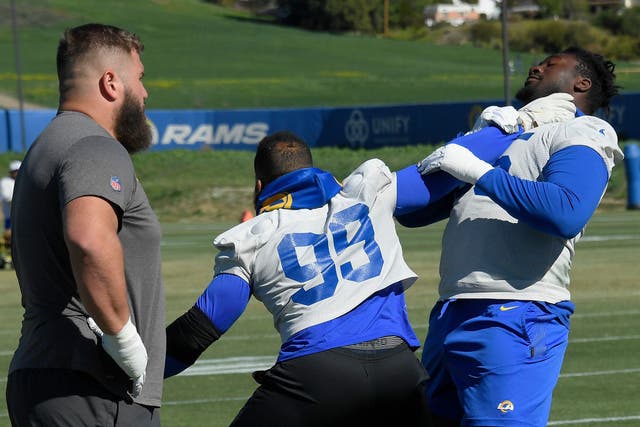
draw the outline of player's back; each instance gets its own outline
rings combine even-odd
[[[407,287],[417,278],[404,262],[392,215],[395,205],[395,182],[388,168],[377,159],[364,164],[346,179],[342,190],[321,207],[310,209],[280,209],[263,213],[219,236],[214,243],[222,250],[216,261],[216,270],[244,276],[251,285],[254,296],[263,302],[274,317],[274,322],[284,341],[298,331],[333,319],[347,313],[374,293],[397,282],[404,282]]]

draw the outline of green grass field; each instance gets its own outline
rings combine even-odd
[[[577,307],[573,320],[569,349],[555,395],[550,425],[630,427],[640,425],[640,395],[637,390],[640,379],[640,290],[638,286],[640,274],[640,211],[613,210],[597,213],[592,220],[582,241],[578,243],[572,283],[573,298]],[[203,354],[195,369],[166,381],[161,417],[165,427],[226,426],[256,386],[250,375],[250,370],[266,368],[274,359],[279,347],[279,340],[273,328],[271,318],[261,304],[252,300],[244,314],[228,333]],[[163,273],[167,290],[167,320],[171,321],[191,306],[210,279],[214,250],[210,244],[212,237],[234,224],[226,222],[213,224],[165,223],[163,243]],[[437,268],[443,224],[439,223],[431,227],[416,229],[399,228],[407,260],[420,276],[419,281],[408,291],[407,302],[412,323],[419,337],[423,338],[427,328],[427,313],[436,298]],[[17,284],[13,271],[0,271],[0,292],[3,296],[0,306],[0,370],[5,373],[13,350],[16,346],[21,312]],[[8,425],[4,399],[0,399],[0,425]]]

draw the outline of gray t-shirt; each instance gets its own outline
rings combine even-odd
[[[143,392],[135,401],[144,405],[160,406],[161,400],[165,352],[165,299],[161,271],[160,245],[161,227],[135,174],[131,159],[124,147],[88,116],[75,112],[61,112],[49,125],[31,147],[21,167],[21,172],[15,188],[12,209],[13,233],[13,259],[22,295],[22,304],[25,309],[20,340],[8,372],[26,368],[59,368],[88,372],[111,391],[124,398],[130,386],[128,378],[103,350],[86,323],[87,314],[78,294],[62,229],[62,209],[73,199],[88,195],[100,197],[111,203],[120,220],[119,237],[123,247],[126,278],[131,316],[145,345],[149,358]]]

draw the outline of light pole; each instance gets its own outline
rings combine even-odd
[[[504,93],[505,105],[511,105],[510,82],[509,52],[508,37],[507,0],[502,0],[501,5],[502,48],[503,64],[504,86]]]
[[[384,26],[383,33],[385,37],[388,35],[389,25],[389,0],[384,0]]]
[[[15,5],[15,0],[11,0],[11,14],[14,48],[14,54],[17,79],[17,92],[19,104],[19,109],[21,132],[21,150],[26,152],[25,135],[24,108],[22,85],[22,77],[19,50],[18,32]]]

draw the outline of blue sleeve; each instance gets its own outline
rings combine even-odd
[[[494,126],[488,126],[473,133],[459,136],[448,142],[447,144],[455,143],[468,149],[477,157],[493,165],[514,140],[518,138],[523,133],[522,128],[517,132],[510,134],[506,133],[499,128]]]
[[[441,203],[437,206],[427,207],[466,185],[444,172],[438,172],[424,176],[419,173],[416,165],[411,165],[397,172],[397,198],[395,216],[402,225],[413,227],[430,224],[447,217],[451,203]],[[457,144],[467,148],[484,161],[494,164],[499,157],[522,132],[507,134],[497,127],[489,126],[471,134],[460,136],[448,142]]]
[[[447,194],[464,184],[459,181],[447,173],[442,172],[438,172],[424,176],[419,173],[416,165],[411,165],[396,172],[397,186],[397,197],[396,206],[394,214],[397,216],[402,216],[423,208],[437,201]]]
[[[504,157],[500,160],[501,166],[485,173],[475,185],[476,194],[483,194],[489,197],[514,217],[526,223],[537,230],[564,238],[571,238],[577,235],[585,226],[597,207],[604,192],[609,178],[606,166],[602,158],[592,148],[585,146],[571,146],[554,153],[542,171],[542,181],[529,181],[511,175],[502,168],[502,163],[508,169],[508,158]]]
[[[164,379],[172,377],[180,373],[189,367],[189,365],[182,362],[178,360],[169,354],[167,354],[165,358],[165,365],[163,377]]]
[[[221,274],[214,277],[206,289],[197,300],[195,306],[199,308],[209,319],[221,335],[227,331],[230,327],[240,316],[244,311],[248,303],[250,296],[250,286],[246,281],[237,276],[229,274]]]
[[[408,213],[401,215],[396,215],[396,220],[403,226],[412,228],[425,226],[448,218],[457,194],[460,192],[454,191],[437,201],[429,203],[429,205]],[[471,185],[466,185],[459,190],[464,191],[469,189]]]

